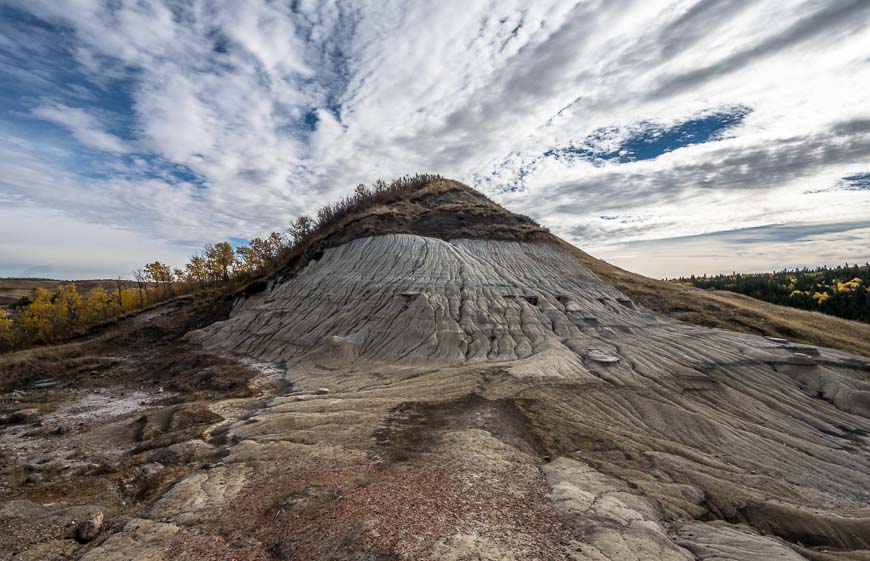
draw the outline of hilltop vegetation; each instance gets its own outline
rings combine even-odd
[[[769,273],[749,274],[734,273],[727,275],[680,277],[676,282],[704,289],[727,290],[775,304],[824,313],[846,319],[870,322],[870,264],[860,265],[849,265],[844,266],[795,269]]]
[[[510,214],[482,195],[458,183],[433,175],[405,176],[389,183],[379,180],[370,186],[358,185],[352,195],[320,208],[315,217],[304,215],[297,218],[285,232],[273,232],[265,238],[256,237],[247,244],[234,247],[227,241],[209,244],[181,268],[158,261],[150,262],[132,273],[133,281],[120,279],[97,283],[90,281],[87,290],[80,290],[78,283],[62,283],[41,279],[32,294],[18,299],[9,310],[0,309],[0,350],[22,348],[37,344],[62,341],[86,332],[94,327],[182,295],[210,291],[218,298],[234,295],[238,290],[255,291],[264,287],[263,278],[282,271],[291,273],[324,249],[359,237],[400,232],[440,237],[474,237],[504,239],[524,239],[544,230],[527,217]]]

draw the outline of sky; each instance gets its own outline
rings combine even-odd
[[[657,277],[870,261],[870,3],[866,0],[634,0],[441,0],[435,3],[380,0],[186,0],[0,0],[0,275],[75,278],[127,276],[148,259],[181,265],[207,241],[248,238],[284,228],[297,216],[350,193],[355,185],[417,173],[437,173],[473,186],[514,211],[529,215],[587,252],[633,271]]]

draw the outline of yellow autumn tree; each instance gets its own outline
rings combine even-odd
[[[237,258],[236,263],[236,271],[244,274],[253,274],[275,264],[287,246],[287,241],[281,233],[273,232],[266,238],[255,237],[246,245],[238,246],[235,250]]]
[[[251,239],[249,245],[251,252],[251,265],[254,271],[262,268],[270,258],[270,244],[266,241],[258,237]]]
[[[835,292],[842,293],[846,293],[853,292],[861,288],[862,283],[862,279],[856,277],[848,281],[844,281],[834,280],[832,287]]]
[[[812,296],[812,298],[816,300],[819,305],[821,305],[830,298],[830,296],[828,292],[815,292]]]
[[[170,266],[159,261],[155,261],[144,266],[144,272],[146,280],[155,284],[160,288],[164,297],[168,297],[171,291],[172,273]]]
[[[189,280],[189,282],[196,283],[200,288],[204,288],[205,283],[209,280],[209,271],[207,259],[200,255],[194,255],[185,266],[186,276]]]
[[[280,232],[272,232],[269,236],[266,241],[268,245],[268,259],[275,263],[280,258],[283,252],[287,249],[288,241]]]
[[[113,300],[110,294],[102,287],[97,287],[90,290],[83,304],[82,319],[81,323],[84,325],[93,325],[109,318],[112,314],[112,306]]]
[[[237,258],[235,266],[235,270],[239,273],[244,274],[249,274],[259,269],[260,262],[256,252],[252,246],[246,245],[236,247],[235,251]]]
[[[14,331],[13,322],[4,309],[0,309],[0,346],[7,346],[12,344],[14,339]]]
[[[141,307],[142,303],[141,295],[138,289],[134,288],[125,288],[120,291],[121,313],[127,313],[135,310]]]
[[[83,301],[74,283],[59,285],[53,299],[54,317],[54,330],[56,334],[68,334],[75,328],[84,324],[83,309]]]
[[[231,245],[227,242],[222,242],[212,245],[207,245],[205,249],[208,268],[211,277],[215,280],[229,281],[230,274],[236,261],[235,253]]]
[[[43,288],[38,288],[35,292],[29,305],[23,308],[19,314],[21,327],[24,335],[27,340],[45,340],[52,336],[54,331],[54,326],[55,310],[51,300],[51,295],[49,291]]]
[[[311,234],[314,228],[314,220],[306,214],[298,217],[290,227],[288,231],[294,246],[298,246],[306,240]]]

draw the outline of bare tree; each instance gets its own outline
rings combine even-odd
[[[146,288],[146,276],[144,270],[140,268],[133,271],[133,275],[137,285],[139,293],[140,307],[144,306],[145,304],[149,300],[148,295]]]

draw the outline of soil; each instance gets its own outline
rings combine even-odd
[[[667,313],[652,306],[658,281],[634,281],[573,249],[568,256],[545,244],[547,234],[525,218],[499,219],[499,207],[447,181],[386,209],[372,209],[346,230],[335,230],[305,271],[295,266],[235,302],[215,294],[182,298],[101,328],[65,345],[35,348],[0,358],[0,560],[158,561],[163,560],[497,561],[738,560],[870,560],[870,363],[859,349],[835,350],[676,322],[671,316],[682,293],[659,291]],[[100,512],[105,519],[96,537],[85,541],[75,530]],[[824,331],[795,320],[804,335]],[[706,304],[692,294],[685,309]],[[399,234],[432,234],[437,240]],[[376,232],[380,241],[359,239]]]

